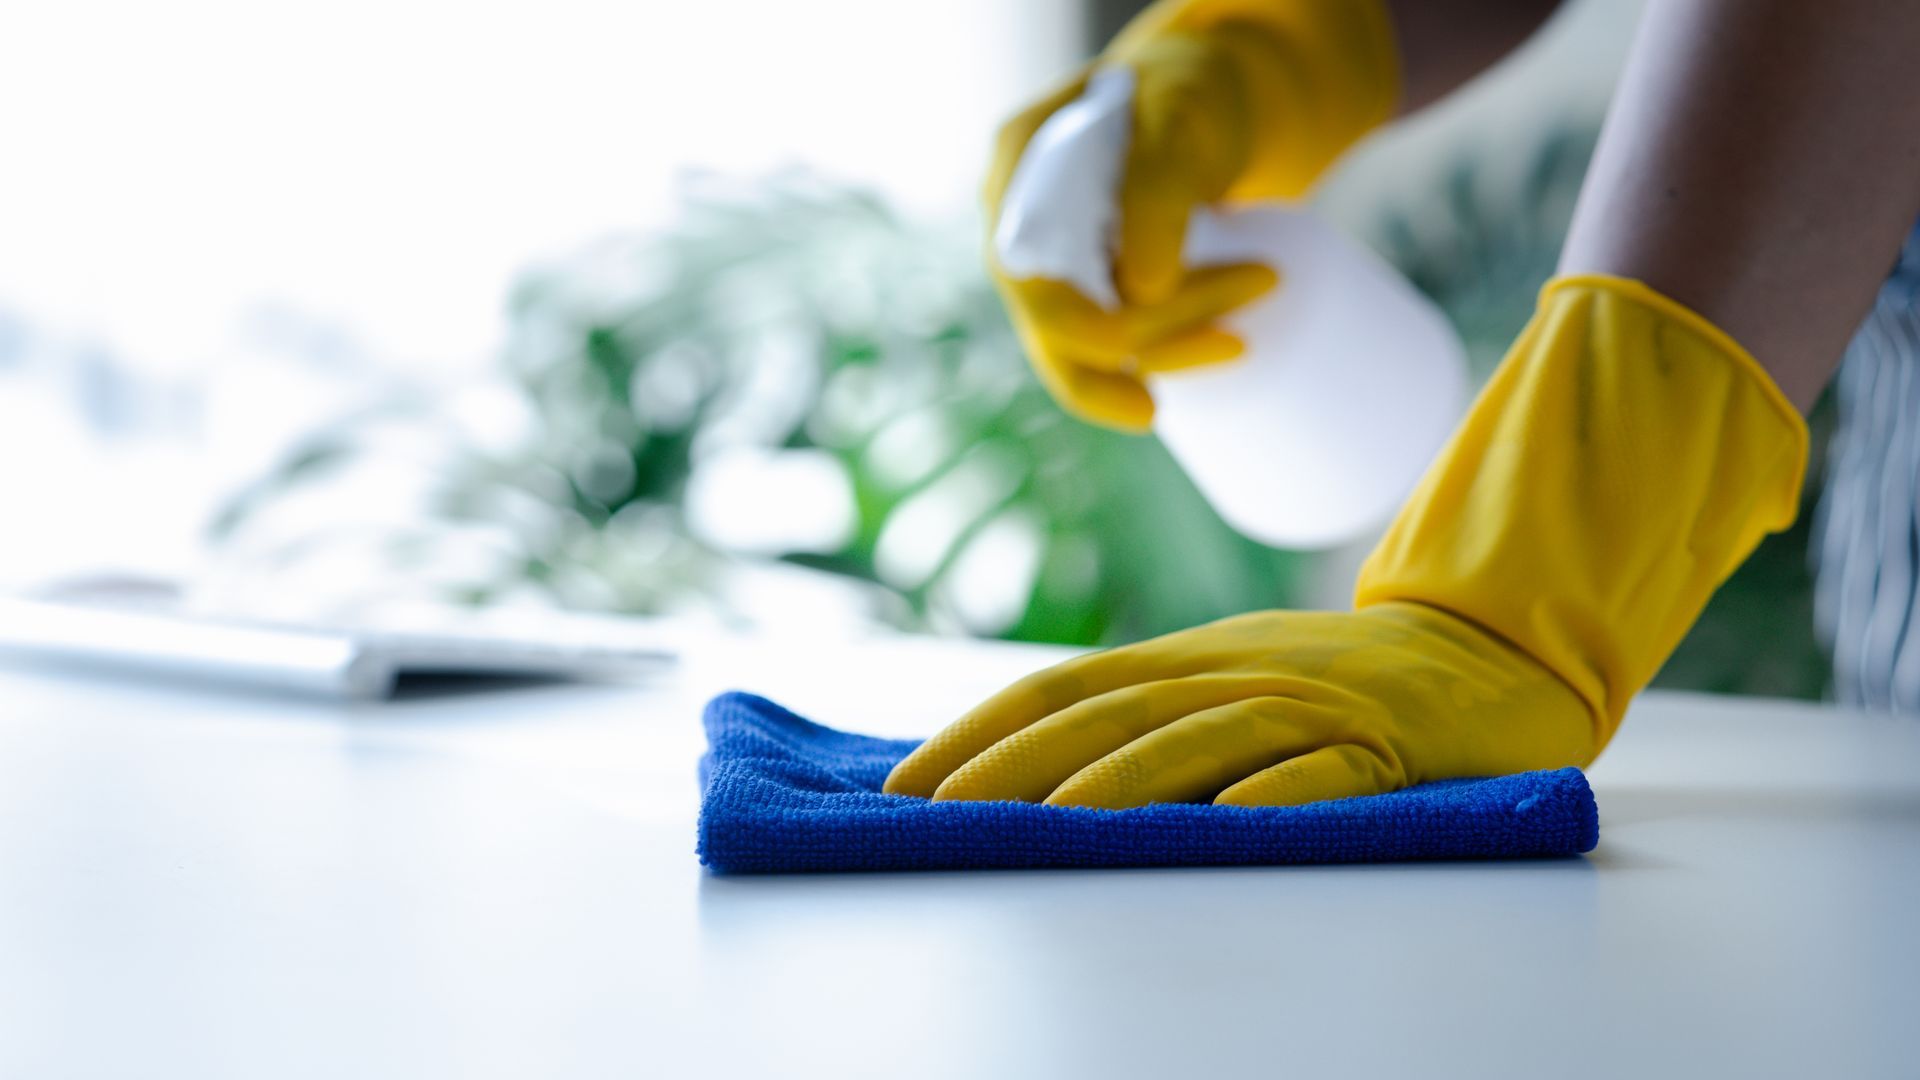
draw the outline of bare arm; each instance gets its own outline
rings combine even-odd
[[[1562,274],[1597,272],[1638,279],[1700,312],[1748,348],[1803,411],[1818,397],[1920,211],[1920,5],[1907,0],[1661,0],[1647,9],[1581,196],[1560,268]]]
[[[1442,98],[1508,54],[1533,34],[1559,6],[1559,0],[1389,0],[1388,5],[1402,62],[1402,114],[1415,111]]]

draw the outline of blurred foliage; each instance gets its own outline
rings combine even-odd
[[[1476,382],[1486,379],[1532,313],[1537,292],[1552,277],[1597,133],[1585,124],[1553,129],[1521,162],[1514,176],[1484,154],[1462,153],[1443,173],[1435,189],[1406,206],[1382,214],[1380,223],[1368,230],[1381,253],[1445,311],[1465,341]]]
[[[516,550],[493,573],[456,588],[460,598],[483,603],[534,581],[566,604],[644,613],[722,601],[727,565],[764,556],[879,587],[875,613],[896,624],[1073,644],[1137,638],[1293,599],[1299,558],[1242,539],[1218,519],[1155,440],[1111,434],[1067,419],[1033,380],[978,261],[976,238],[907,224],[869,196],[794,176],[735,192],[713,185],[690,196],[674,228],[657,235],[617,239],[527,276],[513,298],[505,367],[532,412],[531,435],[503,454],[471,448],[451,459],[431,512],[442,522],[509,535]],[[799,550],[732,550],[688,512],[704,467],[748,452],[778,483],[780,460],[831,458],[851,496],[851,517],[832,544]],[[969,595],[1010,590],[1025,603],[981,613]],[[315,456],[308,451],[259,490],[281,492]],[[792,510],[768,491],[770,513]]]
[[[506,551],[448,591],[480,603],[533,588],[569,606],[645,612],[725,605],[728,569],[770,559],[858,587],[876,616],[900,625],[1078,645],[1136,639],[1243,610],[1302,602],[1312,561],[1242,539],[1219,520],[1155,441],[1104,432],[1066,419],[1031,378],[978,260],[978,237],[907,223],[869,196],[792,175],[732,192],[713,184],[691,195],[672,229],[614,240],[528,275],[514,296],[504,370],[531,419],[526,434],[505,448],[467,445],[444,461],[431,513],[448,528],[481,529]],[[1433,193],[1383,213],[1363,231],[1460,327],[1478,378],[1487,375],[1530,313],[1536,291],[1551,274],[1595,133],[1583,126],[1555,133],[1519,164],[1462,153]],[[1771,540],[1722,593],[1661,677],[1662,685],[1817,696],[1826,666],[1812,638],[1805,526]],[[733,545],[690,512],[709,466],[745,453],[778,478],[780,461],[832,462],[845,493],[841,527],[788,548]],[[320,445],[235,503],[230,531],[353,441],[352,430],[325,433]],[[984,590],[1016,598],[1006,610],[983,611],[969,600]],[[766,497],[768,515],[795,511],[777,490]]]

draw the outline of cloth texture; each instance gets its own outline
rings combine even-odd
[[[837,731],[808,721],[763,698],[734,691],[711,700],[703,716],[709,747],[699,766],[704,790],[697,848],[702,863],[722,873],[1301,864],[1411,860],[1568,856],[1592,850],[1598,839],[1597,807],[1583,772],[1572,768],[1424,784],[1387,794],[1285,808],[1166,803],[1125,810],[1070,808],[1018,802],[939,802],[880,793],[890,768],[918,744]]]

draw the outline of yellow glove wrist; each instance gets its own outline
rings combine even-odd
[[[1596,751],[1613,734],[1632,696],[1649,682],[1721,584],[1767,533],[1787,527],[1796,515],[1808,444],[1807,425],[1747,350],[1699,315],[1637,282],[1602,275],[1558,279],[1544,288],[1534,318],[1362,569],[1355,597],[1359,609],[1390,601],[1415,601],[1456,615],[1512,643],[1562,678],[1586,703],[1596,726]]]

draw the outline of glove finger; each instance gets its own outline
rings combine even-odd
[[[1053,399],[1072,415],[1091,423],[1136,434],[1149,430],[1153,414],[1152,399],[1138,376],[1115,369],[1132,364],[1119,317],[1103,310],[1064,283],[1035,279],[1006,285],[1015,329],[1035,372]]]
[[[1069,413],[1087,422],[1133,434],[1143,434],[1151,428],[1154,411],[1153,400],[1138,377],[1101,371],[1069,361],[1037,365],[1036,371],[1054,399]]]
[[[1186,180],[1155,159],[1156,149],[1137,140],[1131,151],[1119,198],[1119,243],[1115,258],[1115,280],[1123,300],[1132,305],[1152,305],[1166,300],[1175,294],[1183,275],[1182,252],[1191,211],[1196,201]]]
[[[1223,673],[1160,680],[1126,687],[1080,701],[1012,732],[954,771],[933,793],[936,800],[1002,800],[1041,801],[1082,769],[1147,734],[1197,712],[1253,697],[1275,693],[1287,680],[1255,675]]]
[[[1015,681],[930,738],[894,767],[882,788],[886,793],[931,796],[950,775],[1003,739],[1054,714],[1088,700],[1125,688],[1192,674],[1210,661],[1206,655],[1168,657],[1164,649],[1165,638],[1079,656]]]
[[[1243,170],[1252,148],[1248,125],[1236,121],[1245,108],[1237,81],[1222,77],[1221,57],[1203,36],[1172,33],[1145,44],[1127,58],[1137,77],[1130,138],[1119,200],[1120,217],[1116,277],[1122,296],[1131,304],[1153,304],[1173,295],[1182,277],[1181,257],[1192,208],[1218,199]]]
[[[1158,304],[1127,310],[1126,331],[1129,341],[1135,345],[1149,345],[1213,323],[1230,312],[1269,292],[1280,283],[1281,275],[1271,267],[1260,263],[1245,263],[1198,268],[1187,273],[1174,294]]]
[[[1228,362],[1243,356],[1245,344],[1237,335],[1210,328],[1201,328],[1141,349],[1136,356],[1137,370],[1144,374],[1161,374]]]
[[[1205,801],[1246,777],[1279,762],[1324,746],[1339,720],[1328,708],[1285,696],[1263,696],[1241,700],[1197,712],[1145,734],[1074,774],[1045,800],[1049,804],[1125,809],[1160,802]]]
[[[954,772],[1002,740],[1041,719],[1087,698],[1114,688],[1090,678],[1090,657],[1081,657],[1022,678],[1003,689],[920,745],[892,769],[882,788],[885,793],[931,797]]]
[[[1347,744],[1324,747],[1261,771],[1221,791],[1214,799],[1215,804],[1250,806],[1289,806],[1391,792],[1406,786],[1405,774],[1379,753],[1367,747]]]
[[[1048,357],[1071,356],[1083,365],[1116,372],[1131,363],[1132,345],[1125,317],[1098,305],[1069,283],[1051,279],[1035,278],[1006,283],[1005,289],[1021,335],[1029,350]]]

